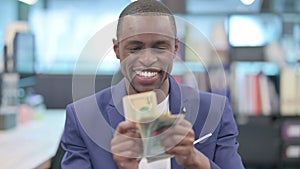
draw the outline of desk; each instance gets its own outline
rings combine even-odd
[[[47,165],[49,166],[49,161],[55,154],[57,150],[63,130],[64,126],[65,118],[65,110],[47,110],[42,120],[29,122],[25,124],[19,125],[15,128],[5,131],[0,131],[0,169],[29,169],[38,168]]]

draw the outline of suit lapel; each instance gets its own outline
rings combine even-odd
[[[111,88],[111,99],[109,103],[109,105],[106,111],[107,111],[108,119],[110,123],[112,128],[116,129],[119,123],[125,120],[123,108],[122,102],[122,98],[126,95],[126,92],[125,79],[124,79],[116,85]]]
[[[172,114],[176,114],[183,113],[185,114],[185,119],[189,121],[190,121],[193,125],[195,121],[198,114],[199,108],[200,99],[199,96],[198,91],[192,88],[181,86],[176,83],[172,78],[168,78],[170,79],[170,94],[169,92],[170,100],[170,110]],[[171,168],[174,169],[183,169],[185,168],[179,165],[178,165],[175,158],[171,158]]]
[[[177,91],[180,91],[180,88],[176,82],[170,77],[169,78],[170,84],[169,101],[169,108],[172,114],[179,114],[181,110],[181,97],[180,92]]]
[[[195,120],[199,110],[200,96],[197,90],[196,89],[185,86],[181,86],[176,83],[172,78],[168,78],[170,79],[170,101],[170,110],[172,114],[177,114],[182,113],[186,114],[184,118],[191,122]]]

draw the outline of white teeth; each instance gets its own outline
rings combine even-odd
[[[136,74],[142,77],[148,78],[153,77],[157,75],[157,72],[142,71],[136,71]]]

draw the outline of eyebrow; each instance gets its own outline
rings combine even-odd
[[[126,45],[126,46],[135,45],[144,45],[144,42],[136,40],[131,40],[133,41],[129,41]],[[159,41],[155,41],[153,45],[155,46],[162,45],[166,45],[164,44],[169,45],[169,44],[167,41],[163,40],[157,40]]]
[[[131,41],[129,41],[127,45],[143,45],[143,42],[135,40]]]

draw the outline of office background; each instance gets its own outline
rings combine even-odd
[[[200,55],[210,56],[217,55],[221,62],[227,79],[226,83],[218,81],[220,72],[214,69],[214,62],[213,58],[205,62],[210,64],[204,68],[202,62],[182,44],[179,57],[189,68],[190,72],[180,72],[180,64],[175,65],[174,77],[178,82],[189,84],[192,79],[196,79],[201,90],[212,91],[213,85],[216,91],[229,97],[239,126],[240,134],[239,138],[241,155],[247,168],[293,169],[300,168],[300,64],[300,1],[292,0],[161,0],[174,11],[177,17],[185,20],[190,25],[184,25],[183,32],[179,37],[183,43],[188,43]],[[1,72],[5,72],[9,68],[4,63],[9,52],[5,47],[10,29],[20,29],[12,41],[14,46],[13,53],[14,69],[20,76],[19,87],[24,95],[37,94],[43,96],[43,104],[49,109],[64,109],[67,104],[73,101],[72,92],[72,84],[74,68],[80,66],[79,77],[83,82],[95,75],[95,92],[111,85],[113,78],[121,76],[118,72],[119,63],[111,50],[99,65],[99,70],[90,70],[90,65],[94,60],[88,57],[80,62],[78,60],[85,45],[99,30],[112,22],[117,20],[119,12],[131,1],[127,0],[33,0],[29,1],[5,0],[0,0],[0,10],[2,14],[0,21],[0,53],[3,53],[0,66]],[[193,37],[198,30],[207,40],[201,41]],[[80,93],[77,98],[84,97],[92,93]],[[207,75],[208,68],[213,76]],[[81,87],[85,87],[84,82]]]

